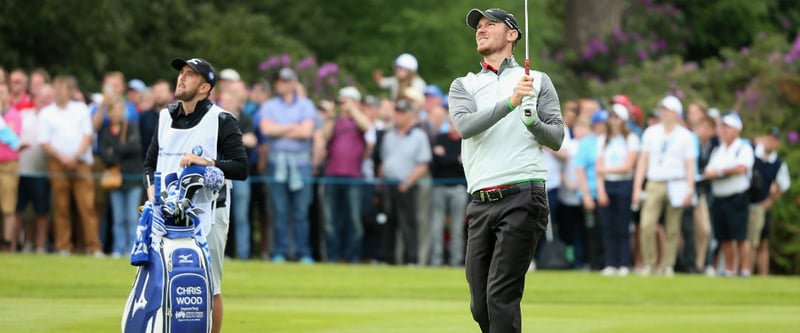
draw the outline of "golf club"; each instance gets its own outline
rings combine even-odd
[[[530,75],[530,70],[529,41],[528,32],[529,34],[528,11],[528,2],[529,1],[525,0],[524,4],[525,32],[525,75]]]
[[[529,31],[528,6],[528,2],[529,1],[525,0],[524,10],[525,26],[524,39],[525,37],[525,75],[528,76],[530,75],[530,64],[529,41],[529,37],[528,33]],[[535,100],[529,96],[523,97],[522,108],[525,117],[531,117],[532,114],[535,108]]]

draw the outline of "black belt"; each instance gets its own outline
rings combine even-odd
[[[525,190],[534,188],[545,189],[545,182],[528,182],[516,184],[501,188],[488,190],[480,190],[476,191],[471,194],[473,200],[484,202],[491,202],[500,200],[519,193]]]

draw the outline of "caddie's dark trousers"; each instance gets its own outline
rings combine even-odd
[[[547,225],[549,212],[546,191],[543,186],[524,190],[519,193],[491,202],[483,202],[473,199],[466,208],[469,222],[466,255],[466,273],[471,295],[471,310],[474,319],[479,325],[483,333],[521,333],[521,318],[520,303],[523,293],[526,273],[533,256],[536,245]]]

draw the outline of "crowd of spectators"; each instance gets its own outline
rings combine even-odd
[[[751,276],[755,265],[762,275],[768,273],[769,208],[790,186],[788,168],[777,155],[782,133],[775,127],[763,135],[750,139],[740,137],[744,124],[735,111],[721,112],[699,100],[686,103],[673,96],[666,96],[652,112],[646,122],[640,109],[626,95],[618,95],[608,100],[586,99],[564,102],[564,117],[571,134],[561,151],[552,154],[550,170],[560,170],[560,181],[548,181],[548,190],[559,199],[551,201],[551,223],[561,241],[567,244],[569,260],[576,269],[597,269],[607,276],[625,276],[634,271],[642,275],[654,274],[672,276],[676,271],[725,276]]]
[[[380,91],[373,95],[353,86],[342,87],[334,98],[312,101],[292,68],[282,68],[270,77],[246,84],[234,68],[221,71],[211,99],[237,118],[250,161],[250,179],[233,183],[230,211],[232,223],[227,252],[230,257],[246,260],[253,256],[276,263],[295,261],[311,265],[314,261],[458,266],[463,264],[466,204],[469,199],[460,155],[461,139],[448,117],[447,97],[439,86],[425,84],[413,55],[403,54],[395,59],[391,77],[376,69],[372,76]],[[768,269],[769,207],[790,186],[787,167],[776,154],[782,138],[778,128],[750,140],[739,137],[744,125],[736,112],[722,113],[700,101],[685,102],[667,95],[645,121],[643,112],[624,94],[608,99],[584,99],[564,102],[562,110],[568,133],[561,151],[546,151],[548,196],[551,213],[550,236],[545,243],[564,242],[566,251],[540,251],[536,260],[550,262],[545,256],[562,255],[572,268],[601,270],[603,275],[656,274],[671,276],[675,271],[750,276],[755,264],[764,275]],[[50,77],[46,70],[0,70],[0,207],[3,219],[3,251],[13,251],[123,257],[131,248],[139,207],[143,203],[142,162],[157,127],[158,113],[174,101],[172,80],[158,80],[148,84],[119,72],[105,73],[99,93],[86,93],[71,76]],[[111,168],[121,171],[124,180],[113,188],[105,187],[101,177]]]

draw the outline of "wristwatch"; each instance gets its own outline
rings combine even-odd
[[[212,166],[214,165],[214,161],[210,158],[208,157],[204,157],[205,161],[206,159],[207,165],[205,166]]]

